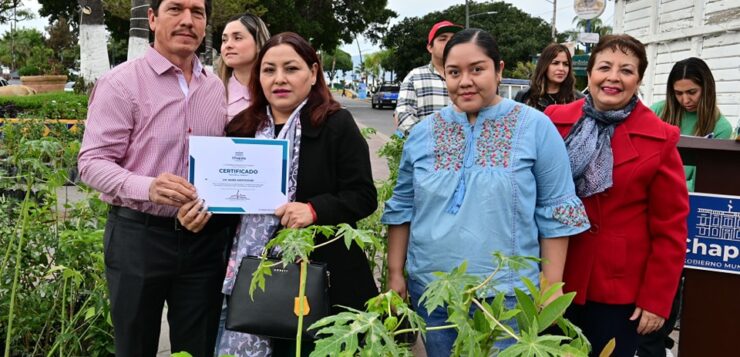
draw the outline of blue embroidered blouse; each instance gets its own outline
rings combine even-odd
[[[540,256],[539,239],[573,235],[590,228],[582,202],[576,197],[568,158],[563,140],[550,120],[539,111],[506,98],[497,104],[481,110],[474,125],[469,124],[465,113],[457,112],[450,105],[429,116],[413,128],[404,146],[396,187],[390,200],[386,202],[382,223],[392,225],[411,223],[406,266],[409,277],[426,285],[434,279],[433,272],[447,272],[467,259],[469,274],[485,277],[494,271],[492,253],[499,251],[508,256]],[[512,296],[514,287],[525,289],[519,277],[523,274],[537,284],[539,271],[535,266],[515,273],[507,268],[500,271],[495,277],[494,288]]]

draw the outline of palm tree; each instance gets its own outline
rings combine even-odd
[[[105,72],[110,69],[110,64],[107,51],[107,46],[106,29],[104,23],[104,19],[103,4],[102,0],[77,0],[80,6],[81,16],[79,33],[80,49],[80,69],[81,75],[86,83],[91,83],[98,79]]]
[[[147,14],[150,3],[150,0],[131,0],[131,13],[129,35],[127,60],[131,60],[138,57],[142,56],[146,51],[149,46],[149,26],[147,18]]]
[[[577,30],[581,30],[578,32],[586,32],[587,22],[590,21],[590,31],[587,32],[595,33],[599,33],[600,37],[612,33],[612,27],[610,26],[604,25],[601,19],[597,18],[589,20],[582,19],[576,16],[574,17],[572,22],[575,24]]]

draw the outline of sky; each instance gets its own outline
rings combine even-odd
[[[391,21],[393,25],[405,17],[419,17],[434,11],[440,11],[457,4],[464,4],[466,0],[388,0],[388,7],[398,13],[399,17]],[[510,3],[533,16],[542,18],[551,23],[553,6],[550,0],[503,0]],[[559,33],[573,28],[572,20],[575,15],[573,8],[574,0],[557,0],[557,9],[556,26]],[[380,48],[360,38],[359,50],[357,43],[343,45],[342,49],[354,56],[358,56],[360,48],[363,54],[372,53]],[[18,28],[36,28],[43,32],[48,23],[46,18],[38,18],[18,23]],[[601,16],[602,21],[609,26],[613,24],[614,0],[608,0],[606,9]],[[25,7],[37,14],[40,6],[36,0],[23,0]],[[10,24],[2,24],[0,28],[0,34],[10,30]],[[70,0],[58,0],[62,1],[72,1]]]
[[[431,12],[443,10],[451,6],[465,3],[465,0],[388,0],[388,7],[399,14],[398,18],[392,20],[392,25],[406,17],[420,17]],[[549,0],[504,0],[504,2],[509,3],[529,14],[535,17],[539,17],[551,24],[553,5]],[[557,0],[556,27],[558,32],[562,32],[574,28],[572,21],[575,16],[575,12],[573,8],[574,0]],[[608,0],[606,9],[600,18],[605,25],[612,25],[613,21],[614,7],[614,0]],[[379,49],[368,42],[360,40],[360,48],[363,54],[371,53]],[[357,43],[344,45],[342,49],[354,56],[359,54]]]

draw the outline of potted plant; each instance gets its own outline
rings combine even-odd
[[[37,93],[56,91],[63,91],[67,80],[67,74],[61,63],[55,58],[52,48],[36,47],[31,50],[31,54],[26,65],[19,70],[20,77],[22,84],[31,88],[35,89]]]

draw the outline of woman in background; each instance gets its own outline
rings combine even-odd
[[[701,59],[693,57],[677,62],[673,67],[668,78],[666,92],[666,100],[655,103],[651,108],[662,120],[669,124],[679,127],[682,135],[709,137],[720,139],[730,139],[732,132],[732,127],[728,120],[722,115],[716,103],[716,95],[714,78],[707,64]],[[685,166],[686,181],[690,192],[694,192],[695,166]]]
[[[563,44],[553,43],[544,48],[538,60],[534,73],[530,80],[530,86],[519,91],[514,98],[517,102],[523,103],[542,111],[548,106],[554,104],[567,104],[583,97],[585,95],[575,89],[575,78],[573,74],[572,63],[572,59],[569,50]]]
[[[218,69],[218,74],[226,86],[228,108],[227,106],[228,118],[230,121],[235,115],[248,107],[251,97],[247,89],[252,70],[260,50],[270,37],[269,32],[261,18],[248,13],[229,18],[222,34],[221,55],[221,64]]]
[[[651,108],[662,120],[669,124],[679,127],[682,135],[687,135],[721,139],[730,139],[732,132],[731,124],[720,112],[716,104],[715,82],[712,74],[706,63],[699,58],[691,57],[676,63],[669,74],[666,91],[666,100],[655,103]],[[674,299],[671,312],[664,326],[659,330],[641,337],[637,356],[644,357],[666,357],[666,349],[672,348],[675,343],[669,336],[675,325],[676,319],[679,313],[682,283]],[[684,166],[688,190],[693,193],[695,182],[695,166],[688,166]]]

